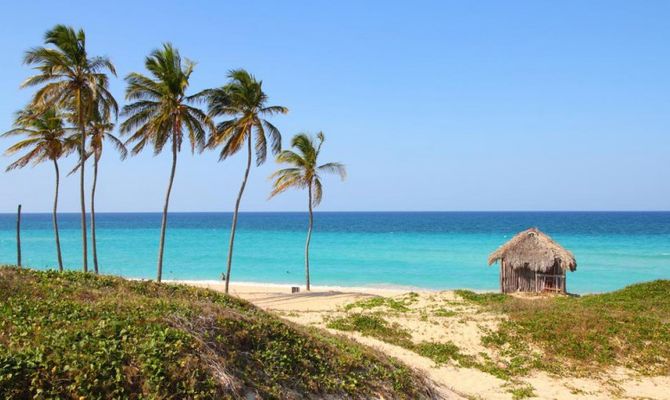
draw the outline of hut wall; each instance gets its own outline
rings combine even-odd
[[[559,275],[563,277],[559,281],[559,291],[564,292],[566,291],[566,284],[565,273],[557,264],[551,270],[544,274],[539,274],[527,268],[515,270],[502,260],[501,262],[500,277],[500,285],[502,293],[525,292],[535,292],[538,290],[537,283],[537,278],[542,276],[551,275]]]
[[[501,292],[506,293],[511,293],[519,291],[530,292],[535,292],[535,272],[528,269],[514,269],[503,261],[501,264]]]

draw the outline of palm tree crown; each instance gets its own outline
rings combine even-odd
[[[190,76],[194,68],[194,63],[188,60],[182,61],[179,51],[167,42],[161,49],[154,50],[145,60],[145,66],[152,75],[153,79],[139,73],[131,73],[126,78],[128,85],[126,92],[126,99],[134,102],[123,107],[123,114],[128,117],[121,125],[121,133],[132,133],[127,142],[136,142],[131,153],[138,154],[148,142],[153,145],[154,153],[159,154],[167,142],[172,141],[178,152],[181,148],[183,132],[187,132],[192,151],[203,148],[206,142],[206,133],[214,128],[210,119],[201,109],[190,105],[203,96],[203,92],[190,96],[186,95]]]
[[[112,133],[114,129],[115,125],[110,119],[110,115],[105,113],[100,110],[95,110],[90,117],[87,127],[87,135],[90,141],[88,147],[85,157],[87,159],[92,156],[96,162],[100,161],[103,151],[105,142],[109,141],[119,153],[121,160],[124,160],[127,156],[128,152],[124,142]],[[69,137],[69,142],[76,144],[79,150],[79,135],[74,135]],[[71,174],[78,170],[81,165],[80,161],[69,174]]]
[[[208,144],[211,147],[223,146],[220,152],[220,159],[222,160],[236,153],[247,139],[251,140],[252,129],[256,131],[255,142],[256,164],[259,165],[263,164],[267,156],[267,134],[270,138],[272,154],[277,154],[281,149],[281,135],[278,129],[263,117],[278,114],[287,114],[288,108],[281,106],[267,106],[268,95],[262,90],[262,81],[257,81],[254,76],[243,70],[231,70],[228,75],[230,82],[221,88],[207,90],[210,116],[232,116],[233,118],[219,123],[216,128],[216,134],[212,136]]]
[[[126,158],[128,152],[123,142],[119,138],[112,134],[115,124],[109,120],[109,118],[96,113],[89,123],[88,128],[90,140],[89,148],[90,148],[88,156],[93,155],[96,161],[100,160],[104,146],[104,141],[109,141],[116,149],[119,153],[122,160]]]
[[[24,64],[33,65],[37,73],[23,82],[22,87],[41,86],[33,97],[33,105],[36,110],[46,110],[56,105],[64,107],[69,107],[77,114],[76,119],[81,124],[86,123],[86,115],[90,113],[95,103],[101,103],[103,107],[116,113],[119,108],[114,98],[108,90],[108,76],[106,72],[116,75],[115,69],[108,57],[89,57],[86,48],[86,38],[83,29],[76,32],[73,28],[62,25],[57,25],[45,34],[45,43],[53,46],[53,48],[41,47],[34,48],[27,51],[24,58]]]
[[[304,133],[298,134],[292,139],[291,146],[297,150],[297,153],[290,150],[284,150],[277,157],[278,163],[284,163],[291,164],[292,167],[279,170],[270,176],[275,179],[270,197],[272,197],[292,187],[310,189],[312,195],[310,201],[312,206],[316,206],[321,203],[323,193],[320,173],[337,173],[342,179],[346,179],[346,170],[343,164],[335,162],[318,165],[318,157],[325,138],[324,133],[320,132],[314,138]]]
[[[65,125],[61,114],[53,108],[50,108],[40,114],[36,114],[32,111],[21,111],[16,115],[15,128],[1,135],[3,137],[23,135],[27,137],[11,146],[6,151],[6,155],[12,155],[22,151],[28,152],[7,167],[7,171],[18,168],[22,168],[31,163],[35,165],[47,160],[51,161],[57,160],[71,151],[74,143],[67,138]]]

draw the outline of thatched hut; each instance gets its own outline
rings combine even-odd
[[[576,271],[576,261],[572,253],[562,247],[537,228],[531,228],[518,234],[490,255],[488,260],[489,266],[500,260],[500,285],[502,293],[521,292],[543,292],[548,291],[566,293],[566,270]]]

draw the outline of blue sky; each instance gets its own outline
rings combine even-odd
[[[31,72],[21,62],[24,50],[41,43],[44,32],[58,22],[86,29],[90,53],[111,56],[120,76],[112,82],[112,91],[123,104],[124,76],[133,71],[143,72],[144,56],[165,41],[172,41],[185,56],[198,62],[191,85],[193,91],[224,84],[227,69],[244,67],[261,79],[272,103],[290,107],[290,114],[273,118],[283,134],[285,145],[295,132],[323,130],[327,137],[322,160],[344,162],[350,171],[347,182],[327,177],[322,210],[669,210],[670,198],[670,2],[662,1],[536,1],[334,2],[117,1],[100,3],[38,1],[5,3],[0,18],[0,130],[11,128],[12,114],[26,103],[31,92],[17,87]],[[96,209],[100,211],[160,211],[171,163],[169,153],[154,157],[150,152],[121,162],[111,150],[102,157]],[[243,172],[243,154],[219,164],[213,151],[195,156],[181,152],[171,205],[173,211],[231,211]],[[0,212],[12,212],[20,201],[26,212],[49,211],[52,202],[53,169],[48,164],[0,175]],[[241,211],[304,210],[307,195],[294,191],[267,202],[270,185],[267,177],[277,166],[271,158],[263,167],[253,169]],[[78,210],[78,180],[70,176],[62,184],[61,211]],[[2,150],[11,143],[0,140]],[[1,157],[3,168],[11,160]]]

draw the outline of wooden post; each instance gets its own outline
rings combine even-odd
[[[17,248],[17,266],[21,268],[21,244],[20,235],[21,213],[21,206],[19,203],[18,207],[17,216],[16,228]]]

